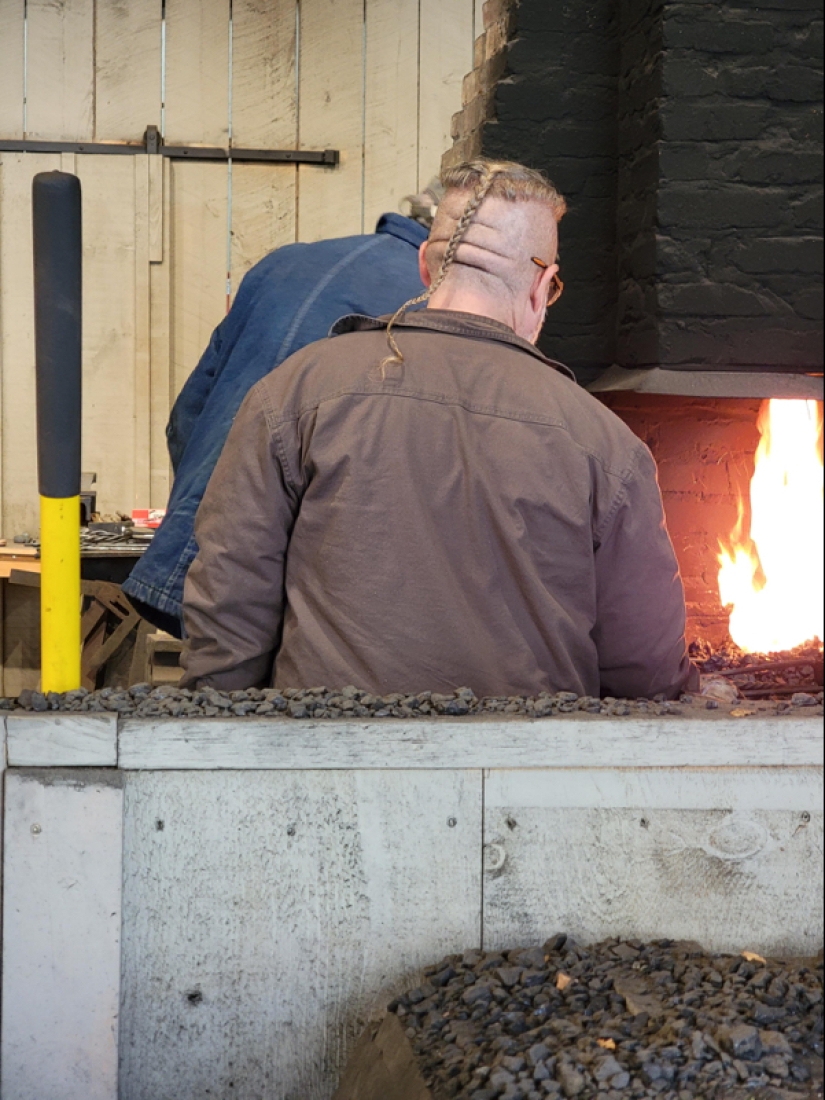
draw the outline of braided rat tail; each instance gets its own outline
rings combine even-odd
[[[383,378],[387,367],[393,364],[403,364],[404,359],[392,332],[393,326],[401,320],[406,310],[410,307],[428,300],[441,286],[455,257],[457,250],[475,215],[489,191],[498,172],[485,166],[482,174],[474,193],[469,200],[449,240],[437,276],[422,294],[405,302],[395,313],[387,326],[386,335],[391,354],[381,361],[380,368]]]

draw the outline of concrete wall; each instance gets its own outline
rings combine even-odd
[[[751,714],[748,720],[719,711],[613,719],[577,714],[552,719],[325,722],[286,720],[118,720],[114,715],[16,714],[6,718],[2,1061],[0,1087],[4,1100],[148,1100],[235,1096],[239,1100],[328,1100],[361,1028],[400,990],[419,983],[421,969],[449,952],[540,943],[560,929],[587,943],[608,936],[694,938],[713,950],[812,955],[823,945],[822,745],[819,716]]]

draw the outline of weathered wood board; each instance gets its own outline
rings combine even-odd
[[[43,714],[18,712],[9,714],[6,719],[8,763],[12,767],[115,767],[117,763],[117,719],[115,714]]]
[[[26,136],[33,139],[73,141],[91,140],[94,136],[95,16],[95,0],[26,0]]]
[[[361,233],[363,229],[363,81],[364,65],[363,0],[303,0],[301,7],[299,81],[299,142],[302,149],[339,149],[340,165],[321,170],[311,165],[300,165],[298,171],[298,237],[302,242]],[[330,35],[331,26],[337,26],[333,41]]]
[[[175,0],[166,9],[165,140],[170,144],[190,143],[227,147],[230,121],[229,94],[229,69],[230,7],[229,0]],[[266,6],[261,11],[262,22],[267,16]]]
[[[227,310],[228,168],[222,164],[175,162],[172,166],[170,183],[171,191],[171,310],[170,317],[172,398],[177,395],[207,346],[213,330],[225,315]]]
[[[202,1095],[327,1100],[361,1030],[399,988],[417,979],[421,967],[444,954],[479,944],[481,773],[385,772],[162,773],[128,775],[125,826],[123,985],[121,1100],[193,1099]]]
[[[418,122],[419,58],[406,45],[419,37],[419,6],[404,0],[368,0],[365,11],[364,196],[364,230],[371,233],[381,213],[400,210],[400,199],[418,190]]]
[[[125,3],[118,0],[98,1],[95,12],[95,136],[98,141],[141,142],[147,126],[161,124],[162,57],[162,5],[152,3]]]
[[[4,153],[0,155],[0,354],[3,421],[0,432],[0,445],[2,449],[3,509],[1,534],[7,537],[27,531],[33,534],[39,529],[39,507],[36,466],[33,273],[32,254],[32,178],[39,172],[60,168],[60,155]]]
[[[24,127],[25,51],[25,8],[22,0],[0,0],[0,95],[0,138],[22,138]]]
[[[653,760],[661,767],[740,767],[743,761],[758,760],[761,765],[822,766],[823,752],[820,723],[803,717],[747,722],[723,716],[706,719],[646,716],[635,719],[572,717],[531,720],[490,718],[476,719],[333,721],[245,718],[242,722],[218,719],[163,720],[125,719],[119,729],[119,759],[122,767],[148,769],[193,768],[384,768],[390,758],[395,767],[428,768],[649,768]]]
[[[491,772],[485,783],[485,867],[484,912],[485,947],[495,949],[516,943],[541,943],[554,932],[564,931],[585,943],[616,935],[650,939],[662,937],[695,939],[708,949],[736,952],[749,948],[764,954],[815,955],[823,943],[823,847],[822,772],[818,769],[741,769],[732,774],[654,768],[642,776],[525,772]]]
[[[83,387],[82,469],[97,472],[97,509],[103,513],[129,512],[139,504],[135,490],[136,414],[136,210],[135,163],[131,156],[78,156],[76,171],[81,181],[83,224]],[[148,341],[148,330],[143,329],[140,342]],[[149,318],[144,314],[140,316],[145,326]],[[145,241],[147,228],[142,224]]]
[[[41,1100],[45,1097],[59,1097],[63,1100],[117,1100],[121,906],[122,790],[118,771],[83,772],[38,770],[31,772],[10,770],[6,775],[4,858],[2,1064],[0,1090],[5,1100]]]

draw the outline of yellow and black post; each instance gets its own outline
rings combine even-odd
[[[80,180],[75,176],[57,171],[37,174],[33,181],[33,215],[38,462],[41,527],[41,662],[43,691],[65,692],[81,686],[80,521],[81,371],[81,205]]]

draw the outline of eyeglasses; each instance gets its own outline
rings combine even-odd
[[[553,278],[553,288],[547,302],[547,308],[556,303],[562,294],[564,287],[563,281],[559,278],[558,273],[554,273]],[[536,256],[532,256],[531,261],[543,270],[548,269],[550,265]]]

